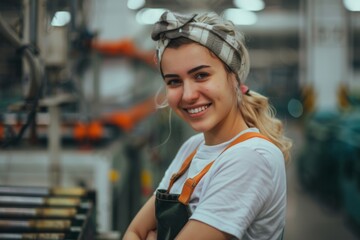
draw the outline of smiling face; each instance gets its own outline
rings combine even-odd
[[[236,85],[235,75],[226,71],[223,63],[213,54],[206,48],[196,43],[191,43],[175,48],[166,48],[163,54],[161,62],[161,66],[167,91],[167,99],[170,107],[196,131],[204,133],[206,144],[217,144],[230,139],[242,130],[247,128],[240,112],[237,107],[237,102],[234,88]]]

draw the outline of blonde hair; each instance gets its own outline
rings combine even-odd
[[[250,127],[254,127],[258,128],[260,132],[271,140],[282,152],[287,163],[290,157],[290,150],[292,146],[292,141],[284,135],[284,128],[282,123],[279,119],[275,117],[275,110],[269,102],[268,98],[254,91],[250,91],[247,95],[241,92],[240,87],[246,81],[250,68],[250,59],[248,51],[245,45],[245,39],[243,34],[237,30],[232,22],[225,20],[216,14],[214,13],[204,13],[196,15],[195,20],[198,22],[202,22],[210,25],[225,33],[235,37],[240,47],[239,51],[240,53],[241,65],[237,73],[234,73],[238,82],[235,92],[237,96],[238,107],[246,123]],[[170,48],[179,48],[181,45],[193,43],[195,41],[182,37],[171,40],[167,47]],[[223,62],[226,70],[230,72],[230,68]],[[167,105],[165,101],[160,107],[164,107]]]
[[[279,119],[275,117],[275,110],[272,105],[269,105],[268,98],[252,90],[249,95],[245,94],[243,95],[242,99],[239,103],[239,109],[246,123],[250,127],[254,127],[258,128],[260,132],[271,140],[282,152],[287,163],[290,157],[290,150],[292,146],[292,141],[284,135],[284,130],[283,123]]]

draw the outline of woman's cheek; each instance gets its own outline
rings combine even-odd
[[[172,107],[172,108],[177,106],[180,100],[181,96],[179,92],[175,89],[172,89],[167,91],[167,100],[170,107]]]

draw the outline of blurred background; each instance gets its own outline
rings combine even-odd
[[[153,192],[177,150],[193,131],[167,109],[157,109],[154,99],[162,85],[162,80],[154,62],[155,45],[150,37],[152,25],[166,9],[184,13],[214,11],[232,21],[245,35],[251,58],[252,66],[247,83],[250,88],[267,96],[277,111],[277,115],[284,123],[286,133],[294,142],[291,161],[287,167],[288,187],[288,201],[285,240],[360,239],[360,0],[106,0],[0,0],[0,239],[119,239],[138,209]]]

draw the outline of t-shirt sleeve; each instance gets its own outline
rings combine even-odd
[[[234,147],[234,149],[230,149],[216,160],[212,168],[208,185],[204,186],[197,208],[195,209],[191,218],[205,223],[240,239],[246,230],[261,210],[269,197],[273,188],[273,184],[271,170],[265,158],[252,149],[244,147]]]

